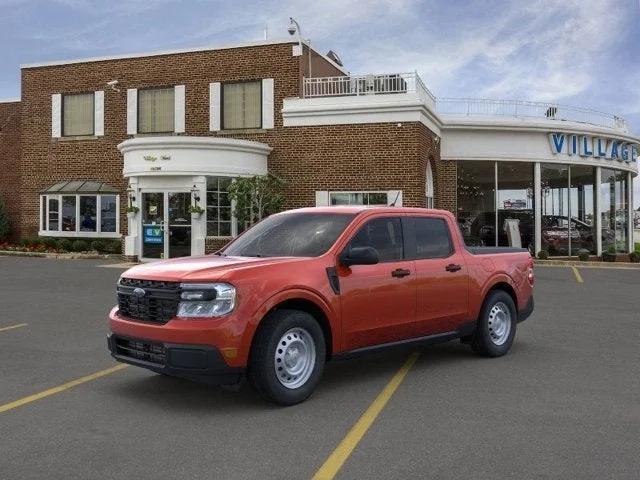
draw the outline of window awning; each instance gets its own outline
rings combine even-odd
[[[57,183],[41,192],[41,194],[116,194],[120,193],[120,190],[103,182],[92,180],[72,180]]]

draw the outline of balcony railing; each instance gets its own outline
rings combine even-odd
[[[416,72],[409,73],[303,78],[303,94],[304,98],[328,97],[363,96],[393,94],[414,94],[426,105],[443,115],[452,115],[527,118],[537,118],[550,120],[569,121],[610,128],[626,133],[629,132],[627,121],[620,117],[591,109],[552,103],[515,100],[503,100],[460,98],[436,98],[424,84]]]
[[[466,98],[437,98],[436,103],[436,109],[439,114],[445,114],[471,116],[496,116],[522,118],[535,118],[583,123],[615,129],[623,132],[628,133],[628,126],[626,121],[620,117],[591,109],[552,103],[510,100],[475,99]]]
[[[431,106],[435,106],[435,98],[415,72],[408,73],[370,75],[325,77],[305,78],[303,84],[303,94],[305,98],[322,97],[357,96],[370,95],[414,93]]]

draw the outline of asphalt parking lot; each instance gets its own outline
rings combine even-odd
[[[134,367],[117,368],[106,350],[107,314],[114,301],[114,284],[122,269],[99,267],[104,261],[0,257],[0,479],[80,478],[85,479],[272,479],[301,479],[313,477],[340,444],[344,448],[338,479],[474,478],[483,479],[514,478],[640,479],[640,270],[579,269],[577,276],[570,267],[537,267],[536,313],[519,328],[511,354],[498,359],[478,358],[457,341],[425,349],[389,352],[328,365],[319,389],[309,401],[286,409],[263,403],[247,385],[234,392],[162,376]],[[418,352],[417,358],[359,442],[349,432],[410,357]]]

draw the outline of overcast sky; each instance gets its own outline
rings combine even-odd
[[[87,0],[0,0],[0,98],[20,96],[19,64],[42,61],[262,40],[267,26],[269,38],[284,38],[289,16],[294,16],[301,24],[303,36],[322,52],[333,49],[341,56],[347,69],[354,73],[400,72],[416,70],[436,96],[500,98],[551,101],[589,107],[623,116],[630,122],[632,131],[640,135],[640,0],[487,0],[477,1],[455,0],[330,0],[326,1],[292,0],[249,1],[167,0],[91,1]]]

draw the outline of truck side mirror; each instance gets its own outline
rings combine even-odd
[[[341,254],[339,259],[341,264],[347,267],[354,265],[371,265],[379,263],[379,256],[377,250],[372,247],[366,246],[364,247],[360,247],[348,248]]]

